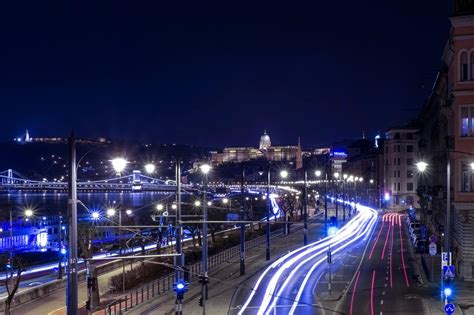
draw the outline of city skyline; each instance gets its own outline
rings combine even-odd
[[[0,134],[1,140],[9,140],[18,132],[28,128],[34,134],[48,136],[67,136],[72,128],[79,136],[136,139],[161,143],[170,142],[207,146],[224,146],[228,144],[253,144],[252,139],[266,128],[281,143],[291,143],[300,135],[304,144],[312,145],[360,135],[365,131],[368,137],[384,131],[387,124],[396,124],[415,116],[427,96],[436,75],[449,27],[447,18],[451,9],[450,5],[428,2],[371,3],[367,2],[345,3],[343,10],[335,3],[313,3],[288,8],[284,3],[241,5],[231,9],[226,5],[208,3],[189,6],[187,11],[170,4],[154,3],[148,10],[135,4],[117,4],[111,9],[104,3],[94,10],[67,4],[63,7],[31,6],[33,14],[25,12],[27,22],[21,25],[9,15],[3,22],[11,26],[3,28],[4,44],[9,47],[0,63],[2,69],[0,101],[8,118],[4,123],[4,129],[12,132]],[[350,119],[345,117],[345,112],[354,112]],[[338,19],[345,20],[344,24],[333,23]],[[10,3],[12,12],[18,9]],[[232,130],[222,132],[232,125]]]

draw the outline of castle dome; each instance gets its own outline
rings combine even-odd
[[[266,132],[266,130],[265,130],[263,135],[260,138],[259,148],[260,150],[264,150],[268,149],[271,145],[271,141],[269,136]]]

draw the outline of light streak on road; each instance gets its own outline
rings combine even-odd
[[[292,313],[298,304],[305,286],[313,271],[325,261],[327,248],[331,247],[333,253],[337,253],[354,242],[362,239],[366,239],[373,229],[377,220],[377,211],[371,208],[357,204],[358,214],[355,216],[334,235],[326,237],[321,240],[300,248],[282,257],[269,266],[260,276],[253,287],[249,296],[243,305],[238,314],[242,314],[246,311],[250,304],[258,304],[259,309],[257,314],[269,314],[278,301],[279,296],[283,294],[285,289],[294,277],[297,271],[306,266],[310,266],[310,270],[306,275],[305,279],[299,286],[298,293],[290,313]],[[263,295],[257,294],[264,291]]]

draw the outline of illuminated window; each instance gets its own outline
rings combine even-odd
[[[461,81],[465,81],[469,80],[468,69],[468,53],[466,52],[462,52],[460,56],[460,79]]]
[[[465,107],[461,107],[460,120],[460,135],[461,137],[465,137],[474,136],[474,106],[463,106]]]
[[[461,188],[462,192],[472,192],[474,191],[473,172],[470,163],[464,162],[463,162],[461,166],[462,178],[462,186]]]

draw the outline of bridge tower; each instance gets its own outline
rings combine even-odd
[[[7,172],[7,182],[8,184],[12,184],[13,182],[13,171],[12,169],[8,169]]]

